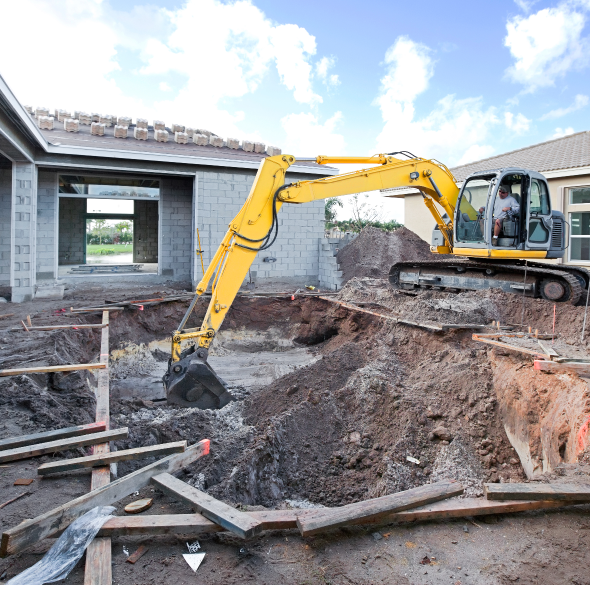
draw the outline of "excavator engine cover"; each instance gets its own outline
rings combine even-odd
[[[219,377],[207,362],[207,352],[204,348],[197,351],[188,349],[189,354],[183,354],[179,362],[171,363],[163,378],[168,404],[204,409],[220,409],[233,399],[227,388],[227,384]]]

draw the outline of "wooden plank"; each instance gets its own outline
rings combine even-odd
[[[248,513],[240,511],[181,481],[169,474],[162,474],[153,477],[152,481],[155,486],[171,496],[188,503],[198,512],[214,522],[222,526],[227,530],[244,539],[250,538],[263,530],[262,524]]]
[[[555,500],[583,502],[590,502],[590,484],[579,484],[557,483],[546,484],[538,483],[513,483],[505,484],[485,483],[484,488],[487,499],[494,500]]]
[[[113,517],[104,524],[98,534],[99,537],[109,537],[117,535],[140,535],[197,534],[224,531],[223,527],[211,521],[201,514],[173,514],[171,515],[157,515],[125,516]]]
[[[395,513],[368,517],[360,524],[367,525],[379,525],[459,518],[497,514],[506,514],[543,509],[552,509],[574,505],[576,501],[551,501],[547,500],[527,501],[494,501],[481,498],[451,498],[420,507]],[[222,531],[224,528],[200,514],[173,514],[165,515],[131,516],[113,517],[107,521],[99,532],[98,536],[169,535],[195,535]],[[264,530],[272,530],[293,529],[297,527],[297,518],[303,514],[328,512],[335,509],[254,511],[247,513],[261,522]]]
[[[104,431],[76,437],[51,441],[29,446],[6,450],[0,452],[0,463],[12,461],[48,454],[59,451],[94,445],[105,442],[127,438],[128,434],[128,427],[119,429]]]
[[[81,324],[77,325],[68,325],[46,326],[41,326],[29,327],[27,330],[28,332],[33,331],[44,331],[61,330],[70,329],[74,330],[83,329],[95,329],[99,328],[101,329],[106,326],[103,324]],[[24,330],[19,328],[12,328],[8,331],[13,332],[19,332]]]
[[[86,549],[86,555],[84,585],[112,585],[112,548],[110,539],[93,539]],[[109,360],[109,311],[103,311],[102,322],[105,325],[101,332],[100,362],[105,364],[105,368],[98,370],[96,400],[96,420],[103,420],[110,426],[109,370],[108,366]],[[111,469],[108,465],[93,467],[91,478],[91,490],[96,490],[111,483]],[[110,446],[107,442],[94,447],[93,454],[98,457],[106,455],[110,450]]]
[[[15,375],[35,373],[62,372],[85,370],[103,369],[107,366],[103,363],[92,363],[88,364],[67,365],[57,366],[35,367],[10,369],[0,370],[0,377],[15,376]]]
[[[484,343],[503,348],[511,350],[517,352],[534,356],[542,357],[549,360],[548,355],[534,350],[516,346],[509,344],[497,341],[487,339],[474,334],[472,337],[472,339],[478,342]]]
[[[441,324],[441,328],[445,331],[450,330],[476,330],[487,329],[488,326],[477,324]]]
[[[93,313],[102,312],[109,311],[107,312],[114,311],[122,311],[126,309],[123,307],[107,307],[87,308],[83,308],[75,309],[70,307],[70,313],[78,314],[81,313]]]
[[[549,360],[553,360],[561,356],[561,355],[556,352],[553,348],[545,344],[542,341],[538,340],[537,341],[538,344],[545,353],[545,354],[549,356]]]
[[[583,363],[579,362],[563,362],[540,360],[534,360],[534,370],[551,371],[566,371],[568,370],[576,373],[587,374],[590,372],[590,363],[586,362]]]
[[[27,520],[22,523],[3,532],[0,547],[0,557],[15,554],[56,532],[64,529],[77,518],[94,507],[108,505],[118,501],[148,484],[153,476],[163,473],[172,473],[189,465],[201,457],[209,453],[210,440],[205,439],[196,444],[189,447],[184,453],[171,455],[161,459],[147,466],[88,493],[33,519]]]
[[[329,531],[339,527],[364,523],[368,517],[383,516],[396,512],[413,508],[454,496],[462,494],[464,489],[461,484],[447,481],[442,481],[382,497],[355,503],[340,508],[336,508],[325,514],[308,514],[297,517],[297,525],[303,537]]]
[[[187,446],[187,441],[180,441],[176,442],[138,448],[128,449],[89,456],[47,463],[42,464],[37,470],[39,475],[43,475],[76,469],[91,467],[105,466],[122,461],[142,459],[148,457],[166,455],[174,453],[181,453],[185,451]]]
[[[144,546],[142,544],[135,552],[128,557],[126,561],[131,564],[135,564],[139,558],[145,554],[145,553],[150,549]]]
[[[55,430],[47,431],[0,440],[0,451],[15,448],[57,440],[74,436],[78,436],[88,434],[105,431],[107,422],[101,421],[94,423]]]
[[[386,319],[401,324],[424,328],[437,332],[443,331],[441,324],[433,324],[416,321],[370,311],[366,309],[351,305],[341,301],[331,299],[324,296],[318,296],[318,298],[327,301],[329,301],[347,309]]]

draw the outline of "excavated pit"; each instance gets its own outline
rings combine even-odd
[[[465,484],[467,496],[481,496],[484,481],[518,481],[550,472],[562,462],[575,462],[579,452],[577,434],[590,409],[587,381],[572,374],[542,374],[532,369],[531,359],[472,342],[471,332],[452,331],[442,335],[402,325],[318,299],[237,298],[210,354],[211,365],[230,385],[236,401],[217,411],[171,407],[166,404],[161,378],[167,364],[171,334],[185,311],[185,304],[175,303],[112,315],[110,327],[111,427],[129,426],[129,439],[112,443],[116,450],[186,439],[191,443],[209,437],[212,454],[184,470],[182,479],[234,505],[277,507],[308,505],[334,506],[399,491],[449,477]],[[89,373],[54,373],[0,379],[0,402],[5,419],[0,429],[0,437],[93,422],[95,378]],[[391,290],[385,279],[351,279],[339,298],[369,309],[425,321],[489,324],[492,320],[507,321],[521,310],[521,298],[493,292],[484,294],[424,292],[413,298]],[[60,364],[96,361],[99,348],[99,331],[33,333],[0,341],[2,367],[37,363]],[[543,301],[527,301],[525,321],[545,331],[552,320],[552,306]],[[558,318],[565,339],[575,337],[582,310],[561,305]],[[119,463],[120,476],[152,461]],[[195,310],[195,325],[204,311],[205,302]],[[74,457],[82,451],[68,451],[56,456]]]

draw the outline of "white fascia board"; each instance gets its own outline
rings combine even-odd
[[[16,114],[18,115],[22,122],[36,139],[42,148],[46,149],[48,145],[47,141],[33,121],[28,113],[16,98],[0,74],[0,91],[6,99]]]
[[[590,166],[582,166],[584,167],[571,168],[541,172],[546,178],[556,178],[572,176],[590,175]]]
[[[181,156],[161,153],[147,152],[140,152],[100,148],[48,144],[46,151],[51,154],[83,156],[89,157],[144,160],[154,162],[177,163],[182,164],[253,169],[257,170],[260,165],[260,161],[237,160],[231,159],[184,155]],[[290,167],[288,171],[292,173],[309,174],[330,176],[340,173],[337,169],[331,168],[319,169],[301,165],[295,165]]]

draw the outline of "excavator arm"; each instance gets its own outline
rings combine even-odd
[[[169,403],[205,409],[222,407],[232,399],[226,385],[207,363],[209,349],[247,274],[258,252],[270,248],[278,233],[278,212],[284,203],[303,203],[344,195],[383,189],[408,186],[420,190],[445,239],[445,246],[437,248],[440,253],[452,253],[452,224],[459,191],[453,176],[445,166],[435,161],[416,158],[402,160],[389,155],[380,155],[369,158],[360,158],[319,156],[313,160],[319,164],[364,164],[377,166],[344,174],[308,181],[286,184],[285,179],[287,169],[297,161],[292,155],[280,155],[266,158],[262,161],[248,198],[239,212],[229,225],[229,229],[196,289],[196,294],[178,328],[172,335],[172,350],[168,370],[163,379]],[[211,283],[211,299],[200,328],[185,328],[200,296],[206,292]],[[434,203],[439,204],[449,217],[448,223],[442,217]],[[195,343],[183,352],[182,344],[188,340]]]

